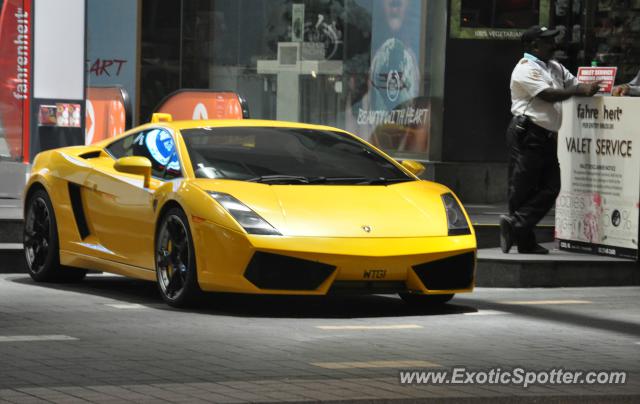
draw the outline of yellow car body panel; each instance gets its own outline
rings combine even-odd
[[[180,206],[188,218],[195,250],[198,281],[202,290],[246,293],[322,295],[328,293],[335,282],[404,282],[407,291],[429,294],[470,292],[474,282],[463,288],[428,289],[417,275],[414,266],[464,254],[472,254],[475,267],[476,239],[467,214],[463,211],[469,227],[468,234],[448,235],[447,218],[441,195],[452,192],[443,185],[419,180],[406,168],[379,150],[347,132],[324,126],[258,120],[222,121],[175,121],[142,125],[119,136],[90,146],[77,146],[45,151],[36,157],[25,191],[25,202],[29,191],[42,186],[50,196],[57,221],[61,264],[110,272],[148,280],[155,280],[155,237],[158,224],[165,209],[172,206]],[[378,152],[414,181],[385,185],[280,185],[222,179],[196,179],[181,131],[192,127],[240,127],[273,127],[327,130],[344,133]],[[146,188],[143,175],[120,172],[114,166],[116,160],[104,148],[122,138],[151,128],[164,128],[174,136],[183,176],[166,182],[153,176]],[[245,272],[256,251],[325,264],[336,268],[317,288],[310,290],[260,288],[246,278]],[[277,229],[282,235],[249,235],[227,210],[208,193],[219,192],[232,195]],[[84,235],[78,211],[86,223]]]

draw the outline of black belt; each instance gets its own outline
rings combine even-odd
[[[553,139],[557,138],[557,132],[546,129],[534,123],[528,115],[524,121],[524,125],[527,131],[534,134],[538,137],[547,138],[553,138]],[[518,117],[514,117],[517,122]]]
[[[546,129],[534,123],[529,118],[528,122],[529,120],[528,130],[538,136],[550,138],[556,138],[557,134],[557,132]]]

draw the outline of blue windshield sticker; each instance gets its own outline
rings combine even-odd
[[[146,139],[145,139],[147,148],[151,156],[158,164],[166,167],[171,170],[179,170],[179,163],[174,141],[171,135],[166,131],[158,129],[154,129],[147,133]]]

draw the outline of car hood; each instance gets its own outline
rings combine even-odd
[[[228,193],[252,209],[285,236],[316,237],[409,237],[446,236],[448,232],[445,211],[440,195],[449,191],[446,187],[427,181],[414,181],[384,186],[380,185],[274,185],[226,180],[213,180],[197,179],[195,184],[203,190]]]

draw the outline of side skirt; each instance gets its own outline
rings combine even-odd
[[[65,266],[76,267],[86,269],[102,271],[121,275],[133,278],[151,281],[156,281],[156,276],[155,271],[94,257],[64,250],[60,250],[60,263]]]

